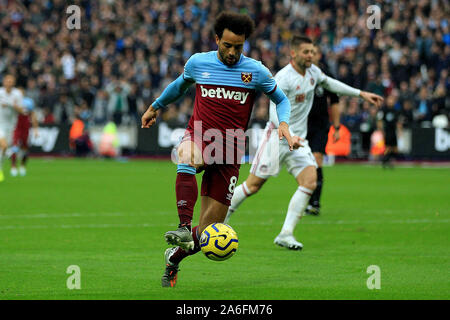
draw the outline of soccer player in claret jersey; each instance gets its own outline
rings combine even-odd
[[[183,139],[178,148],[178,159],[176,183],[175,187],[178,213],[180,223],[177,230],[165,232],[165,238],[168,243],[175,246],[166,250],[165,255],[166,269],[162,278],[162,287],[175,287],[180,260],[199,251],[199,237],[204,228],[212,223],[224,221],[238,178],[240,165],[235,157],[238,151],[242,150],[245,140],[244,132],[247,128],[257,90],[267,94],[274,103],[274,111],[280,121],[278,132],[278,139],[286,138],[288,147],[292,150],[292,140],[289,129],[290,103],[283,91],[279,89],[269,70],[258,61],[247,57],[242,54],[245,40],[249,37],[254,29],[254,23],[248,15],[224,12],[217,17],[214,25],[215,39],[218,46],[218,51],[199,53],[192,55],[185,65],[184,73],[168,86],[161,95],[147,110],[142,117],[142,128],[147,128],[155,123],[158,110],[181,97],[190,85],[196,83],[196,93],[193,114],[189,122]],[[198,189],[195,174],[203,169],[199,225],[191,228],[194,207],[198,196]],[[230,131],[243,133],[235,141],[236,136],[229,137]],[[214,152],[208,153],[213,143]]]
[[[291,60],[289,64],[279,71],[275,77],[278,85],[286,94],[291,104],[290,128],[294,143],[294,151],[289,153],[284,141],[277,141],[273,133],[279,121],[271,103],[270,108],[270,118],[267,124],[248,177],[244,183],[236,187],[225,222],[229,220],[233,213],[246,198],[257,192],[270,177],[278,175],[280,168],[280,164],[286,165],[288,172],[295,177],[298,186],[289,203],[285,220],[280,233],[274,240],[275,244],[294,250],[299,250],[303,248],[303,244],[297,241],[293,234],[295,228],[305,209],[316,186],[317,176],[316,172],[317,164],[306,139],[307,129],[307,118],[312,106],[316,86],[320,85],[329,90],[339,94],[360,97],[374,104],[380,105],[384,98],[374,94],[356,89],[325,75],[320,68],[312,64],[314,49],[313,43],[309,38],[302,36],[295,36],[291,39],[290,48]],[[279,152],[272,152],[268,146],[273,147],[274,143],[279,143]]]

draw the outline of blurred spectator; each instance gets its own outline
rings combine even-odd
[[[178,120],[177,108],[176,107],[174,104],[170,104],[165,110],[162,115],[162,120],[167,123],[168,123],[168,125],[172,127],[176,127],[181,125]]]
[[[140,101],[138,93],[138,87],[136,83],[132,83],[130,89],[130,91],[127,97],[128,103],[128,110],[130,119],[135,123],[139,124],[140,122],[140,118],[138,110],[138,105]]]
[[[53,114],[50,108],[51,107],[46,106],[43,110],[43,118],[42,123],[45,124],[53,124],[55,123],[55,119]]]
[[[74,103],[72,99],[67,95],[65,94],[61,94],[58,100],[54,106],[54,113],[55,119],[57,123],[65,123],[70,122],[74,115]]]
[[[96,95],[95,97],[93,109],[93,119],[95,124],[103,124],[107,122],[108,118],[108,95],[105,90],[98,90]]]
[[[180,109],[178,113],[178,122],[181,124],[185,124],[189,121],[191,114],[191,109],[192,111],[194,101],[193,100],[191,97],[186,97],[182,102],[180,106]]]
[[[350,131],[351,132],[359,132],[360,130],[360,126],[362,122],[362,118],[361,114],[359,110],[358,99],[356,98],[351,98],[346,111],[340,122],[345,125]],[[346,101],[348,99],[341,99],[342,101]]]
[[[381,29],[368,30],[366,23],[368,1],[322,0],[318,1],[228,0],[213,1],[201,0],[129,0],[99,1],[85,0],[75,2],[82,7],[81,30],[68,30],[65,25],[67,2],[59,0],[49,1],[0,1],[0,82],[5,73],[17,74],[17,84],[24,87],[28,95],[36,102],[38,114],[53,113],[56,122],[72,124],[75,104],[84,99],[93,114],[92,120],[101,126],[111,119],[117,124],[133,123],[163,89],[182,72],[187,59],[194,53],[216,49],[213,31],[214,18],[220,10],[231,10],[249,13],[256,23],[256,31],[245,44],[244,51],[248,56],[259,59],[275,73],[289,62],[288,40],[295,31],[312,37],[324,52],[324,61],[329,65],[330,75],[350,85],[385,96],[397,90],[400,109],[410,116],[411,109],[414,115],[413,124],[420,125],[438,114],[449,116],[450,23],[449,19],[450,3],[444,0],[392,1],[379,6],[381,10]],[[177,121],[185,124],[193,108],[192,100],[188,105],[179,100],[169,114],[177,114]],[[348,105],[342,117],[351,112],[347,120],[353,121],[359,116],[365,124],[368,116],[374,111]],[[262,110],[255,106],[254,118]],[[194,89],[190,89],[188,96],[192,98]]]
[[[93,147],[92,143],[90,139],[89,132],[87,124],[90,116],[86,103],[85,102],[80,106],[75,106],[74,110],[74,114],[75,118],[73,121],[69,134],[69,145],[71,149],[75,156],[80,157],[86,156],[92,151]]]
[[[425,87],[425,86],[420,89],[419,98],[416,103],[417,105],[415,112],[416,111],[415,119],[420,122],[426,121],[430,121],[431,119],[431,100],[429,96],[427,87]]]
[[[121,126],[124,115],[128,114],[129,107],[128,106],[128,96],[130,92],[131,88],[129,84],[124,81],[120,81],[115,78],[112,82],[107,85],[105,89],[109,96],[108,107],[108,112],[112,117],[113,120],[116,125]]]
[[[403,101],[401,113],[400,114],[403,127],[404,128],[412,128],[414,124],[414,115],[413,104],[412,100],[407,99]]]

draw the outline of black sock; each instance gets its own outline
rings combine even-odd
[[[322,168],[320,167],[316,169],[317,175],[317,184],[316,188],[313,193],[310,199],[309,204],[314,207],[319,208],[320,208],[320,200],[323,183],[323,175]]]
[[[388,152],[383,156],[382,163],[384,164],[388,164],[390,162],[393,155],[393,153],[392,152]]]

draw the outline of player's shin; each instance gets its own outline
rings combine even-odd
[[[28,159],[28,151],[26,150],[20,149],[18,153],[18,156],[22,166],[25,166]]]
[[[313,193],[309,201],[309,204],[315,208],[320,208],[320,200],[323,183],[323,174],[322,169],[323,168],[319,167],[317,169],[317,184],[316,188]]]
[[[198,197],[198,188],[196,178],[195,176],[196,170],[195,168],[186,164],[179,164],[177,168],[176,188],[176,192],[177,208],[180,221],[180,226],[184,225],[191,229],[191,223],[193,216],[194,207]]]
[[[250,190],[247,186],[246,182],[244,182],[244,183],[236,187],[234,191],[233,197],[231,201],[230,207],[228,209],[227,215],[224,221],[224,223],[228,223],[228,222],[233,214],[244,201],[244,200],[252,194]]]
[[[299,186],[290,201],[287,214],[280,234],[287,235],[292,235],[294,230],[304,211],[308,203],[313,191],[305,187]]]

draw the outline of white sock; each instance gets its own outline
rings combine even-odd
[[[236,187],[231,201],[231,204],[228,210],[227,215],[224,221],[224,223],[228,223],[228,222],[232,215],[247,197],[251,195],[251,193],[248,187],[247,186],[245,180],[244,183]]]
[[[280,234],[288,235],[292,235],[295,228],[298,222],[302,216],[305,209],[313,192],[314,191],[301,186],[297,188],[297,189],[290,201],[287,214]]]
[[[3,160],[4,156],[3,154],[3,150],[0,149],[0,170],[2,170],[3,166]]]

